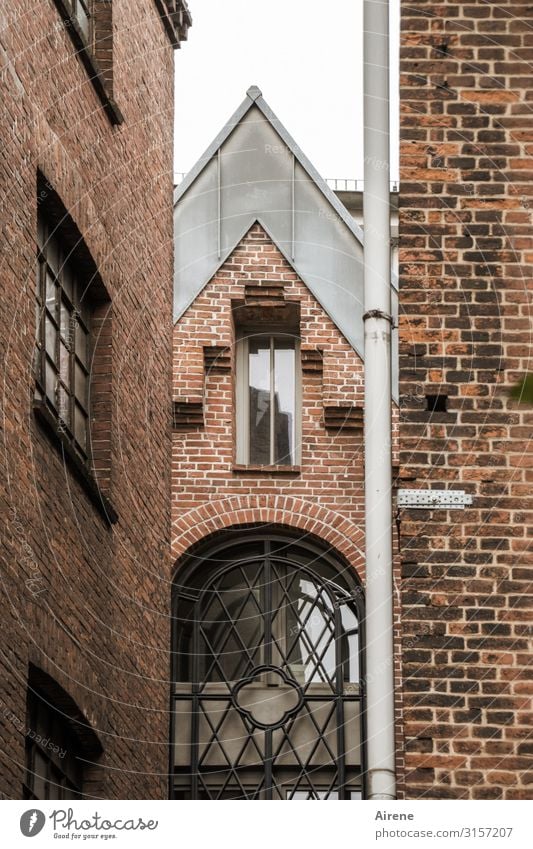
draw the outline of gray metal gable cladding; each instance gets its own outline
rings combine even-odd
[[[360,356],[363,356],[363,232],[310,163],[265,102],[258,88],[251,88],[242,104],[175,193],[175,255],[174,316],[177,321],[229,256],[255,221],[259,221],[315,297]],[[397,315],[397,297],[393,289],[393,308]]]

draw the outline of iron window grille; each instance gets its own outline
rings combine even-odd
[[[264,536],[252,530],[239,541],[223,542],[194,553],[189,574],[185,563],[174,598],[174,673],[171,752],[172,797],[186,799],[286,799],[342,800],[362,798],[364,766],[364,695],[362,667],[362,598],[360,589],[327,551],[281,535]]]
[[[89,457],[89,349],[91,312],[87,282],[79,272],[68,250],[44,216],[40,213],[38,221],[38,254],[36,292],[37,323],[36,344],[36,400],[43,402],[57,420],[58,432],[64,435],[85,461]]]

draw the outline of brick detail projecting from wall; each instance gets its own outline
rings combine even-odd
[[[201,431],[174,434],[173,481],[173,519],[176,523],[184,514],[212,499],[260,493],[273,498],[283,493],[336,512],[361,529],[364,521],[362,433],[347,429],[331,434],[324,427],[324,398],[331,404],[350,406],[354,398],[360,406],[363,400],[363,366],[361,360],[260,226],[256,224],[178,322],[174,332],[174,398],[196,402],[203,397],[205,428]],[[285,303],[299,306],[301,343],[303,349],[323,351],[324,382],[320,371],[302,370],[302,451],[301,470],[282,482],[260,472],[245,477],[234,469],[235,411],[234,394],[235,344],[235,321],[249,309],[244,303],[245,289],[259,280],[262,288],[282,291]],[[231,368],[222,370],[204,368],[206,350],[221,349],[230,360]],[[283,312],[283,306],[272,306],[270,310]],[[242,311],[234,309],[236,304],[243,304]]]
[[[531,65],[533,58],[533,6],[514,2],[402,2],[401,95],[400,289],[401,483],[405,486],[462,488],[473,495],[473,505],[462,511],[401,511],[403,659],[408,798],[530,799],[533,771],[531,654],[533,635],[531,528],[533,513],[532,411],[509,400],[509,389],[532,364],[531,309],[533,242],[533,135]],[[447,395],[445,410],[428,410],[427,396]]]

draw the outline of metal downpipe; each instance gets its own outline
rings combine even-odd
[[[363,199],[364,221],[365,455],[366,623],[366,666],[367,798],[372,799],[396,799],[394,698],[392,523],[391,328],[390,156],[389,146],[389,0],[364,0],[364,188]]]

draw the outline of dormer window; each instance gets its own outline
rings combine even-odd
[[[237,463],[252,466],[296,466],[300,463],[299,428],[300,365],[299,340],[291,333],[264,332],[244,333],[237,343],[236,385]]]

